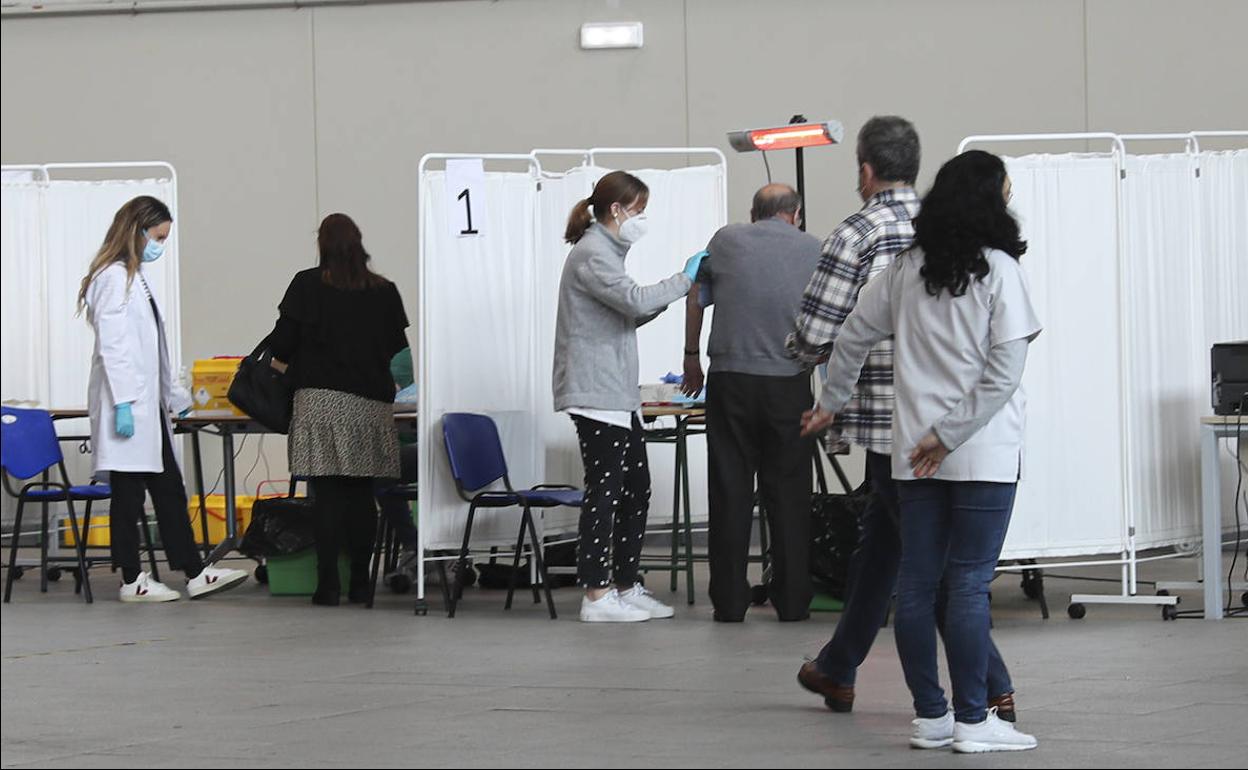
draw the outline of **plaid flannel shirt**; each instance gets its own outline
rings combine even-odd
[[[911,187],[883,190],[868,200],[862,209],[842,222],[825,242],[820,263],[805,291],[795,332],[789,335],[787,345],[790,354],[808,364],[815,365],[827,360],[839,330],[857,303],[859,293],[868,280],[889,265],[896,256],[911,246],[914,239],[913,219],[919,211],[920,198]],[[872,348],[850,401],[837,417],[832,429],[844,440],[881,454],[891,454],[894,389],[893,376],[893,344],[891,338]]]

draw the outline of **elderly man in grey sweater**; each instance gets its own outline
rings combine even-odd
[[[719,230],[708,244],[708,256],[687,301],[685,389],[688,394],[701,389],[703,378],[698,349],[705,305],[715,304],[708,350],[710,369],[707,393],[709,468],[709,545],[710,593],[717,622],[741,622],[751,602],[747,570],[756,474],[760,501],[766,511],[771,537],[773,572],[768,591],[771,603],[782,622],[807,619],[813,591],[809,574],[809,519],[813,446],[791,421],[813,405],[808,368],[786,355],[785,342],[801,304],[803,292],[820,259],[820,241],[796,227],[801,203],[797,192],[787,185],[769,184],[754,195],[750,224],[731,224]]]

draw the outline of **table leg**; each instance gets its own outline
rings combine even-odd
[[[205,561],[210,565],[219,561],[235,549],[237,524],[235,519],[236,513],[236,501],[234,451],[234,435],[228,428],[222,430],[221,434],[223,449],[223,469],[227,534],[225,538],[212,552]]]
[[[201,526],[203,554],[206,560],[210,554],[211,546],[209,540],[206,503],[206,494],[204,485],[202,459],[199,430],[191,430],[191,437],[193,466],[198,504],[198,516]]]
[[[1216,427],[1202,426],[1201,437],[1201,481],[1202,521],[1204,616],[1206,620],[1219,620],[1223,618],[1222,589],[1221,511],[1221,492],[1219,475],[1218,438]]]
[[[680,476],[680,485],[683,490],[683,505],[685,548],[685,562],[687,601],[692,606],[695,602],[693,549],[693,531],[691,516],[690,488],[689,475],[689,459],[687,444],[687,418],[681,418],[678,424],[678,450],[679,454],[678,469]]]

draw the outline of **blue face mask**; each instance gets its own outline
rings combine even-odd
[[[141,258],[143,262],[148,263],[158,260],[163,254],[165,249],[165,245],[152,239],[149,237],[147,241],[143,252]],[[147,231],[143,231],[146,238],[147,236]]]

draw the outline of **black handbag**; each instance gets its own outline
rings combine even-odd
[[[288,434],[293,410],[293,390],[286,375],[272,367],[273,358],[269,345],[270,338],[266,337],[252,352],[241,361],[227,394],[230,402],[266,428],[279,434]]]

